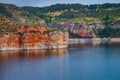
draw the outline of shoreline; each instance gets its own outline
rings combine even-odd
[[[66,44],[60,44],[51,43],[47,44],[39,44],[41,45],[31,47],[26,45],[19,48],[17,47],[12,46],[10,47],[3,47],[5,46],[1,47],[0,46],[0,51],[8,51],[21,50],[48,50],[57,49],[68,48],[68,45]]]
[[[43,44],[40,44],[36,46],[32,46],[24,45],[19,48],[14,46],[10,46],[8,47],[4,46],[0,46],[0,51],[9,51],[24,50],[48,50],[57,49],[68,48],[68,44],[78,44],[76,43],[82,44],[89,43],[87,44],[91,43],[94,44],[109,43],[119,43],[120,42],[120,38],[73,38],[75,39],[70,39],[69,38],[68,43],[58,44],[53,43],[49,43],[45,44],[47,43]]]
[[[72,39],[69,39],[69,44],[74,43],[81,43],[79,44],[90,43],[96,44],[105,43],[115,43],[120,42],[120,38],[76,38]]]

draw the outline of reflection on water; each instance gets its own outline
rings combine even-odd
[[[120,43],[106,43],[96,44],[98,43],[94,44],[90,43],[91,44],[69,44],[69,48],[77,48],[81,49],[91,47],[110,47],[117,48],[115,47],[119,48],[120,47]]]
[[[116,43],[117,44],[110,43],[112,44],[71,44],[69,45],[69,49],[64,49],[46,50],[38,50],[20,51],[13,51],[1,52],[0,55],[0,80],[120,80],[120,44]]]
[[[33,79],[33,76],[37,74],[37,73],[35,73],[38,72],[38,73],[40,75],[42,74],[40,73],[39,72],[41,72],[44,74],[44,72],[46,72],[46,70],[44,70],[44,68],[51,65],[52,64],[45,63],[44,65],[44,61],[48,60],[49,59],[53,59],[57,57],[59,60],[58,59],[59,64],[60,64],[62,57],[64,54],[68,54],[68,49],[57,49],[53,50],[35,50],[19,51],[5,51],[0,53],[0,80],[39,80],[34,77]],[[43,75],[41,76],[45,77],[47,76]],[[54,63],[54,60],[53,61]]]
[[[0,59],[3,60],[7,60],[8,61],[14,59],[21,59],[19,58],[24,59],[22,58],[28,59],[26,58],[31,59],[39,59],[48,57],[52,56],[56,56],[60,57],[67,53],[68,53],[68,49],[54,49],[52,50],[27,50],[13,51],[6,51],[0,52]]]

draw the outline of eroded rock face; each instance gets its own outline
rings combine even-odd
[[[49,34],[43,34],[43,31],[44,33],[47,29],[44,27],[22,27],[19,31],[19,33],[7,33],[1,36],[0,39],[0,46],[3,50],[3,48],[10,49],[8,48],[21,49],[48,49],[57,48],[61,48],[66,46],[67,47],[68,36],[67,32],[60,31],[56,31],[52,32]]]
[[[90,27],[92,26],[87,26],[80,24],[76,24],[71,28],[71,32],[74,34],[76,34],[82,37],[94,37],[94,33],[92,29],[93,28],[96,26]],[[74,36],[73,35],[73,37],[74,37]]]
[[[89,30],[85,29],[81,30],[82,29],[76,29],[78,30],[74,30],[73,33],[76,34],[77,34],[82,37],[93,37],[93,32]]]
[[[93,38],[91,37],[96,37],[94,33],[93,28],[97,29],[101,29],[105,27],[104,26],[98,23],[95,23],[90,25],[86,25],[79,23],[69,22],[65,22],[60,24],[55,24],[47,25],[51,28],[55,28],[54,29],[58,30],[62,29],[60,30],[66,30],[70,32],[70,38],[79,38],[83,37],[84,38],[88,37]],[[57,26],[55,27],[52,26]]]

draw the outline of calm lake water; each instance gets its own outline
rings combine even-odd
[[[69,44],[69,49],[48,50],[40,50],[22,51],[14,51],[4,52],[0,52],[0,80],[120,80],[120,44],[103,44],[99,45],[87,44],[71,44],[70,46]]]

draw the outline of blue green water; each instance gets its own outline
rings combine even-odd
[[[69,49],[48,50],[46,51],[42,50],[22,51],[17,51],[0,52],[0,80],[120,80],[120,44],[103,44],[99,45],[87,44],[72,44],[74,45],[69,45]]]

